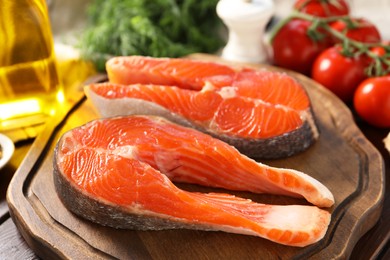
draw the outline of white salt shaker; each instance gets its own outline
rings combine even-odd
[[[228,41],[222,52],[222,58],[233,61],[248,62],[260,63],[266,61],[267,55],[263,40],[266,25],[274,13],[274,5],[273,0],[219,0],[216,10],[218,15],[227,27],[229,31]]]

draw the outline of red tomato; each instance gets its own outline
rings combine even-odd
[[[379,46],[375,46],[375,47],[370,48],[370,51],[374,53],[375,54],[380,57],[385,55],[386,53],[386,51],[384,47]]]
[[[348,25],[344,20],[339,20],[334,22],[330,25],[333,29],[342,33],[347,37],[353,40],[366,43],[377,43],[381,41],[381,36],[376,26],[367,20],[362,18],[353,18],[352,20],[354,27],[348,27]],[[340,42],[337,39],[336,42]]]
[[[341,46],[333,46],[320,54],[315,61],[312,70],[312,78],[330,90],[346,103],[352,100],[353,94],[359,83],[360,83],[366,78],[365,69],[368,64],[367,58],[362,56],[354,57],[348,57],[341,55]]]
[[[296,0],[295,4],[294,4],[293,8],[303,13],[306,13],[314,16],[323,17],[340,16],[349,14],[349,6],[346,1],[342,0],[327,0],[329,1],[323,0]]]
[[[386,53],[390,51],[386,51],[385,46],[386,48],[390,47],[390,41],[383,41],[382,40],[381,45],[370,47],[370,51],[379,57],[381,57],[390,53]]]
[[[321,41],[314,41],[307,35],[307,31],[312,22],[300,19],[293,19],[281,28],[277,33],[272,42],[273,56],[273,60],[275,65],[296,71],[308,75],[310,75],[312,65],[316,57],[324,50],[329,47],[331,43],[329,37]]]
[[[362,119],[371,124],[378,127],[389,128],[390,126],[390,76],[379,77],[369,78],[365,80],[360,84],[356,90],[353,101],[354,107],[357,113]]]
[[[389,54],[383,46],[375,46],[370,48],[370,52],[375,55],[379,57],[385,58],[384,56]],[[386,74],[390,74],[385,72],[386,71],[390,68],[389,67],[387,64],[383,63],[382,64],[381,68],[385,75]],[[390,46],[390,43],[386,41],[381,43],[384,45],[386,45]],[[376,66],[373,67],[374,75],[377,75],[374,73],[377,73],[376,68],[377,70]],[[373,63],[374,63],[374,59],[372,57],[371,59],[370,59],[372,64]],[[386,58],[387,60],[390,58]]]

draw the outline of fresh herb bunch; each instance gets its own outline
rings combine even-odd
[[[215,11],[218,0],[111,0],[96,0],[90,3],[88,13],[88,25],[81,38],[80,47],[84,58],[93,61],[99,71],[104,71],[104,66],[107,59],[113,56],[126,55],[141,55],[157,57],[177,57],[196,52],[214,53],[225,43],[218,32],[221,22]]]

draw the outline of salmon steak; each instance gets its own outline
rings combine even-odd
[[[106,64],[109,82],[92,84],[85,87],[85,93],[99,113],[104,117],[109,117],[138,114],[162,116],[176,123],[199,130],[222,140],[234,146],[241,152],[251,157],[272,159],[290,156],[307,149],[319,136],[310,103],[310,99],[305,90],[298,81],[285,73],[266,70],[256,70],[247,68],[235,69],[226,65],[216,63],[176,58],[156,58],[137,56],[111,58]]]
[[[105,119],[97,119],[63,134],[56,146],[54,158],[54,183],[60,199],[69,210],[82,217],[100,224],[116,228],[143,230],[156,230],[180,228],[220,231],[258,236],[279,243],[292,246],[305,246],[319,241],[326,233],[331,217],[330,213],[319,207],[331,207],[334,203],[333,195],[323,184],[306,174],[295,170],[271,167],[260,163],[242,154],[234,147],[205,133],[173,123],[161,117],[153,116],[128,116]],[[315,205],[273,205],[263,204],[224,193],[211,193],[191,192],[178,188],[173,182],[180,182],[227,189],[291,196],[305,199]]]

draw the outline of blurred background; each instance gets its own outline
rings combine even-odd
[[[93,0],[86,0],[82,1],[76,0],[47,0],[48,5],[51,18],[52,28],[54,36],[56,42],[64,43],[72,45],[76,45],[84,28],[85,28],[87,20],[87,10],[89,5],[95,1]],[[384,40],[390,40],[390,18],[389,14],[390,10],[390,0],[347,0],[351,8],[352,15],[356,17],[364,17],[376,25],[380,31]],[[275,18],[282,19],[288,15],[294,2],[290,0],[274,0],[275,8]]]

